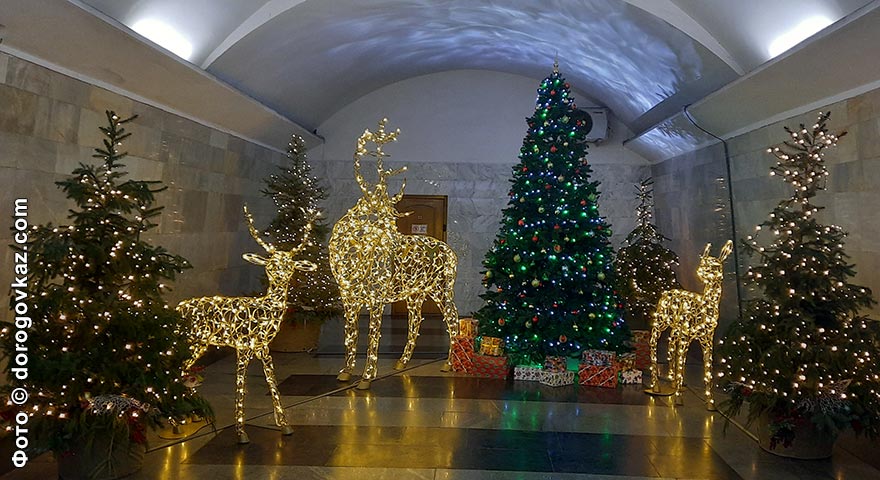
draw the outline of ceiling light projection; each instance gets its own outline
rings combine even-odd
[[[825,16],[813,16],[803,21],[793,28],[775,38],[768,47],[768,52],[771,59],[785,52],[823,29],[833,22]]]
[[[167,50],[185,60],[190,60],[193,48],[191,43],[175,29],[164,22],[154,19],[144,19],[136,22],[132,25],[132,29],[136,32]]]

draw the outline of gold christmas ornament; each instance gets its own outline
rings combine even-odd
[[[383,170],[383,158],[389,156],[382,151],[383,144],[396,141],[399,131],[385,132],[386,119],[382,119],[376,132],[365,130],[358,140],[354,160],[355,177],[363,195],[351,209],[334,225],[329,243],[329,253],[331,269],[339,287],[344,307],[346,360],[337,377],[339,381],[349,381],[354,368],[358,333],[357,322],[361,309],[366,307],[370,314],[368,354],[365,369],[358,389],[367,389],[377,374],[377,359],[383,308],[386,303],[406,300],[409,318],[407,344],[395,368],[401,369],[410,361],[422,320],[421,307],[426,298],[433,299],[442,311],[450,339],[449,355],[443,371],[451,370],[452,348],[458,333],[458,313],[453,300],[453,290],[456,274],[457,256],[446,243],[427,236],[405,235],[397,232],[396,219],[408,215],[399,213],[395,206],[403,197],[405,181],[398,194],[389,197],[386,180],[390,177],[404,172],[406,167],[394,170]],[[360,172],[360,160],[365,155],[376,157],[378,180],[372,190]],[[374,152],[367,149],[368,142],[376,145]]]
[[[244,428],[244,417],[243,406],[246,393],[246,376],[248,364],[255,357],[261,361],[268,386],[273,400],[275,421],[285,436],[293,432],[286,419],[277,386],[272,359],[269,352],[269,345],[277,333],[286,307],[289,280],[296,270],[313,271],[317,267],[311,262],[293,259],[308,245],[308,238],[312,225],[309,221],[302,232],[302,242],[290,251],[276,250],[274,246],[263,240],[253,223],[253,219],[245,205],[244,210],[250,233],[257,243],[269,254],[268,258],[252,253],[242,254],[245,260],[254,264],[264,266],[269,283],[266,295],[261,297],[226,297],[218,296],[194,298],[182,301],[177,306],[176,310],[193,323],[189,334],[191,357],[183,366],[184,371],[188,371],[210,346],[229,347],[236,349],[237,357],[235,415],[239,443],[250,443]]]
[[[722,248],[718,257],[710,255],[711,243],[707,244],[700,258],[697,275],[704,284],[704,289],[702,293],[676,289],[663,292],[654,311],[650,345],[651,369],[651,382],[647,393],[660,394],[657,359],[657,343],[663,331],[670,328],[670,334],[668,350],[669,372],[673,385],[674,404],[678,405],[682,404],[681,389],[683,383],[684,367],[688,348],[692,341],[698,340],[703,350],[705,396],[709,410],[715,409],[712,391],[712,366],[714,333],[718,324],[719,306],[722,291],[723,271],[723,263],[732,251],[733,243],[729,239]]]

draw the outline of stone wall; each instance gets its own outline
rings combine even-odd
[[[260,290],[260,268],[246,263],[241,258],[242,252],[258,252],[259,248],[248,235],[241,207],[246,201],[262,226],[269,221],[274,206],[260,194],[263,178],[285,159],[284,155],[228,134],[12,56],[0,52],[0,207],[5,213],[0,213],[0,245],[11,245],[10,221],[15,198],[28,198],[30,224],[67,223],[67,211],[74,205],[53,182],[68,176],[79,163],[96,162],[91,156],[94,148],[101,145],[102,134],[97,127],[106,125],[105,110],[115,110],[122,118],[136,113],[139,117],[125,128],[133,134],[123,147],[130,153],[123,161],[132,179],[162,181],[170,188],[158,195],[157,204],[166,207],[149,240],[187,258],[194,266],[178,278],[168,299],[216,293],[235,294]],[[12,275],[12,256],[9,248],[1,248],[0,285],[9,285]]]
[[[702,285],[696,280],[695,271],[698,256],[706,242],[712,242],[716,249],[726,239],[733,238],[736,243],[755,231],[755,226],[764,221],[779,201],[790,196],[790,187],[779,177],[770,177],[769,172],[776,159],[765,150],[787,139],[783,126],[813,125],[818,115],[816,110],[763,127],[728,140],[735,221],[735,237],[730,224],[729,192],[723,147],[719,144],[664,161],[652,168],[657,193],[656,214],[660,230],[671,239],[670,246],[682,259],[679,276],[686,288],[699,289]],[[849,233],[844,246],[857,273],[853,282],[872,288],[877,299],[880,289],[880,214],[880,140],[880,89],[819,109],[832,112],[828,125],[833,132],[848,131],[837,148],[826,150],[830,174],[826,191],[817,196],[815,203],[826,208],[820,213],[820,222],[840,225]],[[727,266],[719,332],[724,332],[737,313],[734,266],[731,258]],[[749,259],[739,247],[741,275],[746,271]],[[743,296],[749,293],[743,288]]]

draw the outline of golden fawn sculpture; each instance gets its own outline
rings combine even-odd
[[[226,297],[218,296],[194,298],[182,301],[177,305],[177,311],[192,321],[192,329],[189,334],[191,357],[184,365],[184,371],[189,370],[198,358],[202,356],[209,346],[231,347],[237,350],[237,359],[235,412],[236,428],[239,443],[250,443],[244,428],[244,415],[243,406],[246,393],[246,376],[248,364],[255,357],[261,361],[267,384],[273,400],[275,422],[281,429],[283,435],[289,435],[293,432],[286,419],[277,386],[272,359],[269,352],[269,344],[277,333],[285,310],[289,282],[295,270],[313,271],[316,267],[312,262],[293,259],[308,245],[308,238],[312,225],[310,221],[304,229],[302,243],[290,251],[279,250],[261,238],[253,223],[253,219],[245,206],[244,211],[250,233],[257,243],[269,254],[268,258],[252,253],[242,254],[245,260],[254,264],[264,266],[269,283],[266,295],[261,297]]]
[[[398,212],[395,206],[403,197],[405,181],[399,193],[390,198],[387,188],[387,178],[404,172],[406,167],[394,170],[383,170],[383,158],[389,156],[382,151],[382,146],[397,139],[399,131],[385,132],[386,119],[382,119],[376,132],[366,131],[359,137],[354,158],[355,177],[363,195],[351,209],[334,225],[329,242],[329,254],[332,273],[338,283],[344,307],[346,356],[344,365],[337,377],[339,381],[349,381],[354,370],[358,335],[358,316],[362,308],[367,307],[370,316],[367,361],[358,389],[368,389],[372,380],[377,376],[377,359],[383,308],[385,304],[403,300],[407,302],[408,316],[408,334],[406,346],[395,368],[402,369],[410,361],[422,320],[421,307],[426,298],[432,298],[442,311],[450,339],[450,350],[444,370],[451,369],[452,345],[458,333],[458,313],[453,300],[453,288],[456,275],[457,257],[450,247],[443,242],[427,236],[405,235],[397,232],[396,219],[406,215]],[[372,190],[360,171],[360,161],[365,154],[376,158],[378,181]],[[368,142],[377,145],[374,151],[367,151]]]
[[[661,393],[658,376],[657,353],[658,340],[665,329],[670,329],[668,352],[669,372],[673,385],[674,403],[680,406],[685,362],[689,345],[695,340],[699,342],[703,351],[705,396],[708,408],[714,411],[714,401],[712,393],[712,373],[714,333],[718,324],[719,306],[722,291],[723,271],[723,263],[732,251],[733,243],[728,240],[722,248],[718,257],[714,257],[710,254],[711,244],[707,244],[700,258],[697,275],[704,284],[704,291],[700,293],[677,289],[663,292],[658,302],[653,318],[652,334],[650,340],[651,370],[651,382],[648,393]]]

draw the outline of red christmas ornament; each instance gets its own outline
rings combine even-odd
[[[533,323],[537,323],[538,322],[538,318],[537,316],[533,316],[532,321]]]
[[[567,341],[567,337],[564,335],[560,335],[559,340],[560,343],[566,343]]]
[[[532,239],[533,242],[537,242],[538,241],[538,237],[537,236],[533,236]]]
[[[557,309],[558,305],[557,303],[553,303],[553,305],[552,305],[555,309],[556,307]]]
[[[522,172],[527,172],[528,170],[528,168],[527,167],[523,167],[522,170]]]
[[[552,185],[548,184],[546,184],[545,186],[545,190],[546,189],[548,190],[552,188]]]
[[[551,95],[555,95],[556,93],[556,91],[555,90],[551,90],[550,93]]]
[[[561,229],[560,225],[556,224],[554,226],[554,230],[559,230]]]
[[[506,239],[502,239],[498,242],[501,244],[505,244],[506,243]]]
[[[556,253],[560,253],[562,249],[560,245],[554,245],[554,250]]]
[[[497,322],[499,326],[504,326],[505,322],[506,321],[502,318],[499,318]]]
[[[564,85],[565,88],[568,89],[570,88],[570,86],[568,82],[565,82]]]
[[[551,153],[555,153],[557,150],[556,146],[554,144],[552,147],[551,145],[550,151]]]
[[[523,226],[524,224],[524,220],[520,219],[521,220],[517,220],[519,221],[517,222],[519,226]]]
[[[581,200],[580,203],[581,206],[585,206],[586,204],[586,200]]]

